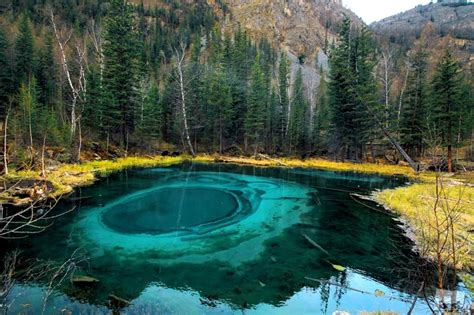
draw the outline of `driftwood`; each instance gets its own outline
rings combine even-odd
[[[98,280],[98,279],[88,276],[76,276],[72,279],[72,283],[75,285],[80,286],[91,286],[96,284],[101,281]]]
[[[278,160],[272,158],[266,155],[260,153],[256,155],[259,156],[257,157],[271,161],[281,166],[289,167],[288,166],[288,165]]]
[[[122,308],[127,306],[131,304],[131,302],[125,299],[119,297],[113,294],[110,294],[109,297],[111,306],[117,308]]]
[[[306,234],[302,234],[303,237],[312,245],[326,254],[330,256],[329,252],[323,248],[308,236]]]

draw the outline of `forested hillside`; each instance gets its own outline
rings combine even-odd
[[[257,13],[284,14],[286,23],[296,23],[289,34],[280,32],[289,24],[275,24],[275,32],[252,32],[248,26],[257,22],[250,20],[244,5],[225,1],[187,1],[169,0],[128,3],[122,0],[100,1],[13,1],[0,7],[0,111],[4,136],[5,164],[10,162],[17,167],[31,166],[45,153],[51,159],[77,161],[86,158],[102,158],[139,152],[179,151],[192,154],[217,152],[238,154],[325,155],[335,158],[355,160],[382,158],[392,142],[398,142],[415,158],[421,158],[428,147],[438,145],[451,149],[468,145],[472,138],[472,73],[463,71],[455,54],[445,47],[439,49],[440,60],[430,60],[421,45],[409,54],[407,67],[398,59],[388,57],[386,42],[377,38],[354,16],[344,18],[341,4],[336,1],[316,1],[311,16],[321,25],[312,33],[310,27],[297,24],[306,5],[291,1],[286,8],[256,3]],[[326,23],[320,22],[322,7],[332,13]],[[317,74],[317,81],[309,77],[311,73]]]

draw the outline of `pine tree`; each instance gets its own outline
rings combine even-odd
[[[36,77],[37,77],[39,93],[38,97],[38,101],[41,105],[45,106],[49,105],[53,102],[55,89],[56,89],[55,67],[55,63],[53,49],[53,41],[51,35],[45,35],[45,40],[44,47],[40,50],[38,66],[37,73]]]
[[[254,153],[256,154],[261,140],[263,139],[262,134],[264,130],[265,118],[265,109],[266,105],[265,100],[266,93],[265,88],[265,82],[260,62],[260,56],[257,56],[257,58],[253,65],[250,83],[250,91],[247,103],[247,113],[245,119],[245,131],[246,137],[254,146]]]
[[[352,69],[355,80],[354,84],[354,88],[356,96],[356,112],[354,113],[356,128],[353,137],[353,143],[357,160],[361,159],[365,144],[370,142],[372,150],[372,158],[374,158],[373,144],[375,140],[382,139],[380,129],[381,127],[389,125],[389,118],[385,106],[379,101],[377,80],[374,75],[374,70],[377,63],[375,51],[375,43],[368,28],[364,26],[357,33],[354,43],[353,53],[355,62]]]
[[[344,149],[346,152],[345,157],[351,158],[350,146],[353,142],[353,137],[356,127],[354,124],[357,112],[356,99],[356,93],[354,85],[355,79],[353,69],[353,41],[351,29],[351,24],[349,19],[345,19],[339,35],[340,39],[339,45],[331,51],[330,58],[331,67],[329,88],[330,94],[330,103],[332,122],[332,131],[336,146],[340,149]]]
[[[8,42],[4,34],[2,29],[0,29],[0,118],[2,121],[8,109],[9,104],[10,100],[9,99],[13,91],[12,73],[11,64],[8,57],[8,49],[9,47]]]
[[[279,110],[280,116],[278,119],[278,124],[280,131],[279,136],[280,134],[280,144],[279,148],[282,149],[285,142],[288,131],[289,118],[290,112],[290,105],[288,89],[289,89],[289,74],[290,72],[289,65],[290,67],[288,58],[285,53],[282,53],[280,57],[279,72],[279,99],[280,103]]]
[[[209,109],[211,113],[211,117],[206,117],[214,122],[213,130],[215,135],[217,135],[217,142],[219,147],[219,151],[222,155],[223,152],[225,141],[228,136],[229,126],[231,125],[234,114],[232,106],[232,98],[231,89],[222,70],[218,67],[211,76],[208,99]]]
[[[331,67],[329,91],[330,91],[330,103],[333,132],[338,148],[345,150],[345,156],[349,159],[354,158],[358,160],[362,157],[363,145],[366,141],[371,142],[379,135],[378,129],[384,121],[383,106],[377,102],[377,87],[373,72],[375,66],[374,45],[367,29],[357,30],[352,30],[350,20],[346,18],[343,24],[340,34],[340,43],[331,53],[330,59]]]
[[[322,150],[322,148],[326,147],[328,139],[329,124],[331,119],[328,101],[328,85],[324,73],[321,68],[320,73],[321,79],[317,94],[317,103],[313,117],[313,128],[312,147],[317,150]]]
[[[25,13],[20,20],[19,29],[19,33],[16,40],[15,50],[16,52],[16,61],[15,65],[16,69],[16,74],[17,82],[26,82],[30,77],[33,73],[34,65],[34,42],[31,28],[30,27],[28,18]]]
[[[135,117],[137,100],[136,95],[136,86],[137,82],[136,69],[137,62],[136,37],[134,30],[134,24],[131,7],[125,0],[112,0],[110,4],[109,10],[106,22],[106,26],[104,48],[104,65],[103,80],[104,94],[103,111],[104,115],[103,119],[105,127],[108,133],[121,135],[123,145],[126,146],[128,142],[128,137],[133,131],[135,127]]]
[[[424,147],[423,138],[425,134],[426,124],[426,118],[428,102],[427,59],[427,54],[422,50],[418,50],[410,59],[409,75],[407,81],[407,86],[405,94],[405,100],[401,111],[400,128],[400,137],[401,143],[413,156],[420,156]]]
[[[161,138],[162,118],[162,111],[161,106],[158,86],[154,83],[150,89],[149,89],[147,97],[145,101],[143,116],[143,120],[141,120],[138,126],[138,129],[140,136],[149,141],[157,140]]]
[[[290,138],[291,136],[290,144],[297,150],[301,152],[305,150],[307,145],[307,133],[309,125],[308,119],[309,115],[309,110],[307,101],[304,95],[303,82],[302,71],[300,67],[297,73],[294,84],[293,93],[291,102],[292,102],[290,118]]]
[[[100,70],[98,66],[90,66],[88,71],[86,75],[87,87],[85,98],[85,102],[83,106],[82,118],[81,119],[83,126],[87,129],[91,131],[96,131],[103,132],[104,124],[103,119],[107,116],[107,112],[103,112],[104,109],[101,103],[107,101],[103,96],[103,92],[101,83]]]
[[[448,171],[453,172],[453,147],[457,142],[456,138],[458,122],[462,113],[462,79],[460,66],[450,50],[447,51],[438,64],[432,83],[432,120],[436,130],[440,135],[440,139],[442,144],[447,147]]]

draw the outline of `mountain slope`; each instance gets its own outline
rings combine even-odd
[[[456,54],[466,68],[470,67],[474,60],[473,56],[474,52],[474,4],[451,4],[440,2],[417,7],[411,10],[389,17],[374,23],[370,26],[378,35],[384,38],[391,43],[399,45],[405,49],[409,50],[419,45],[422,45],[436,56],[439,51],[447,47],[453,48]]]

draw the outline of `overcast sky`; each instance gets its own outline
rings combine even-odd
[[[373,22],[384,18],[413,8],[419,4],[426,4],[430,3],[430,0],[343,0],[344,5],[353,11],[365,21],[365,22],[369,24]]]

